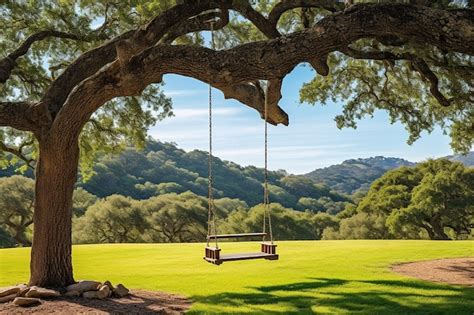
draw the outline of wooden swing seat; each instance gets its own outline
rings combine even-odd
[[[261,252],[243,253],[237,253],[233,254],[221,255],[220,254],[221,249],[214,247],[205,247],[205,257],[203,257],[206,261],[214,264],[219,265],[225,262],[231,261],[250,260],[255,259],[278,260],[279,256],[276,252],[276,247],[277,245],[265,242],[261,243]]]
[[[238,234],[227,234],[211,235],[207,236],[207,239],[216,239],[235,238],[256,237],[263,237],[267,235],[267,233],[240,233]]]

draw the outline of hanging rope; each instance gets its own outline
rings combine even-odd
[[[268,181],[268,122],[267,124],[268,116],[268,99],[265,94],[264,111],[264,155],[265,159],[264,164],[264,206],[263,229],[263,233],[266,233],[266,222],[268,218],[268,225],[271,244],[273,244],[273,237],[271,221],[270,206],[269,196]],[[266,239],[266,234],[263,238],[264,242]]]
[[[212,87],[209,83],[208,90],[209,130],[209,145],[208,168],[208,231],[207,236],[212,234],[217,235],[216,217],[214,201],[213,194],[213,176],[212,172],[213,166],[212,143]],[[215,49],[214,34],[214,21],[210,21],[211,33],[211,45],[212,49]],[[218,241],[215,237],[215,247],[218,248]],[[207,238],[207,245],[208,247],[211,239]]]
[[[213,194],[213,156],[212,152],[213,134],[212,111],[212,87],[209,83],[208,90],[209,132],[209,144],[208,167],[208,220],[207,243],[208,248],[210,244],[210,235],[217,235],[216,211]],[[264,148],[265,154],[264,179],[264,204],[263,227],[263,232],[265,235],[262,240],[265,241],[266,239],[267,219],[270,239],[271,244],[273,244],[273,237],[271,220],[268,181],[268,126],[267,122],[268,118],[267,114],[268,108],[268,101],[266,96],[265,98],[264,111],[264,127],[265,132],[264,136],[265,140],[265,144]],[[211,20],[210,22],[211,40],[211,46],[213,50],[215,50],[214,27],[215,20]],[[215,236],[215,248],[218,249],[218,240]]]

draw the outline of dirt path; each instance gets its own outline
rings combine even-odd
[[[398,273],[428,281],[440,282],[452,284],[472,286],[474,287],[474,257],[470,258],[465,258],[445,259],[407,263],[392,266],[392,270]]]
[[[137,290],[133,290],[132,295],[128,297],[119,299],[93,300],[89,300],[81,298],[62,298],[54,300],[44,300],[42,304],[38,306],[27,308],[16,307],[12,303],[0,304],[0,314],[95,314],[182,314],[191,306],[191,302],[185,298],[160,292],[156,292]]]

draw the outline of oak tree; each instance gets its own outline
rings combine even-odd
[[[404,207],[391,203],[393,211],[387,220],[388,227],[395,233],[405,228],[413,227],[424,230],[431,239],[452,239],[448,234],[449,229],[454,237],[461,238],[471,235],[474,224],[474,169],[465,167],[460,163],[441,159],[426,161],[415,168],[422,176],[417,186],[412,189],[410,203]]]
[[[388,112],[393,121],[404,123],[413,141],[425,130],[430,131],[438,125],[451,134],[453,148],[466,151],[472,146],[474,113],[473,98],[474,12],[469,7],[472,1],[427,1],[419,0],[396,2],[369,1],[355,4],[333,0],[269,1],[219,0],[143,1],[62,0],[58,3],[51,1],[3,1],[0,10],[1,37],[0,50],[0,134],[1,150],[36,168],[34,227],[30,284],[57,287],[74,282],[71,259],[71,222],[72,196],[79,163],[87,169],[100,149],[112,150],[123,145],[123,139],[142,141],[147,127],[170,113],[170,103],[157,89],[165,74],[172,73],[192,77],[211,85],[223,94],[263,113],[265,98],[268,104],[268,121],[273,124],[289,124],[288,116],[279,105],[283,78],[299,63],[309,63],[316,71],[315,79],[303,87],[302,99],[312,102],[325,102],[329,97],[346,100],[343,113],[337,118],[338,126],[355,126],[355,120],[380,109]],[[208,49],[199,33],[213,28],[216,32],[220,50]],[[265,89],[260,81],[267,81]]]
[[[140,202],[129,197],[125,197],[120,195],[113,195],[101,200],[88,208],[84,215],[74,220],[74,229],[73,240],[78,243],[124,243],[143,242],[143,233],[148,227],[145,212],[142,208]]]

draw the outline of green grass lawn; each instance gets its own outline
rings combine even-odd
[[[114,283],[123,283],[128,287],[179,293],[190,297],[194,302],[190,313],[272,313],[291,314],[330,313],[345,314],[474,314],[474,288],[431,283],[412,279],[391,272],[390,265],[396,263],[439,258],[474,256],[474,241],[288,241],[279,243],[280,261],[261,260],[226,263],[218,267],[202,261],[203,244],[139,244],[87,245],[75,246],[73,256],[76,279],[110,280]],[[30,249],[25,248],[0,250],[0,286],[27,281]],[[222,245],[223,251],[248,251],[258,247],[258,243],[228,243]]]

